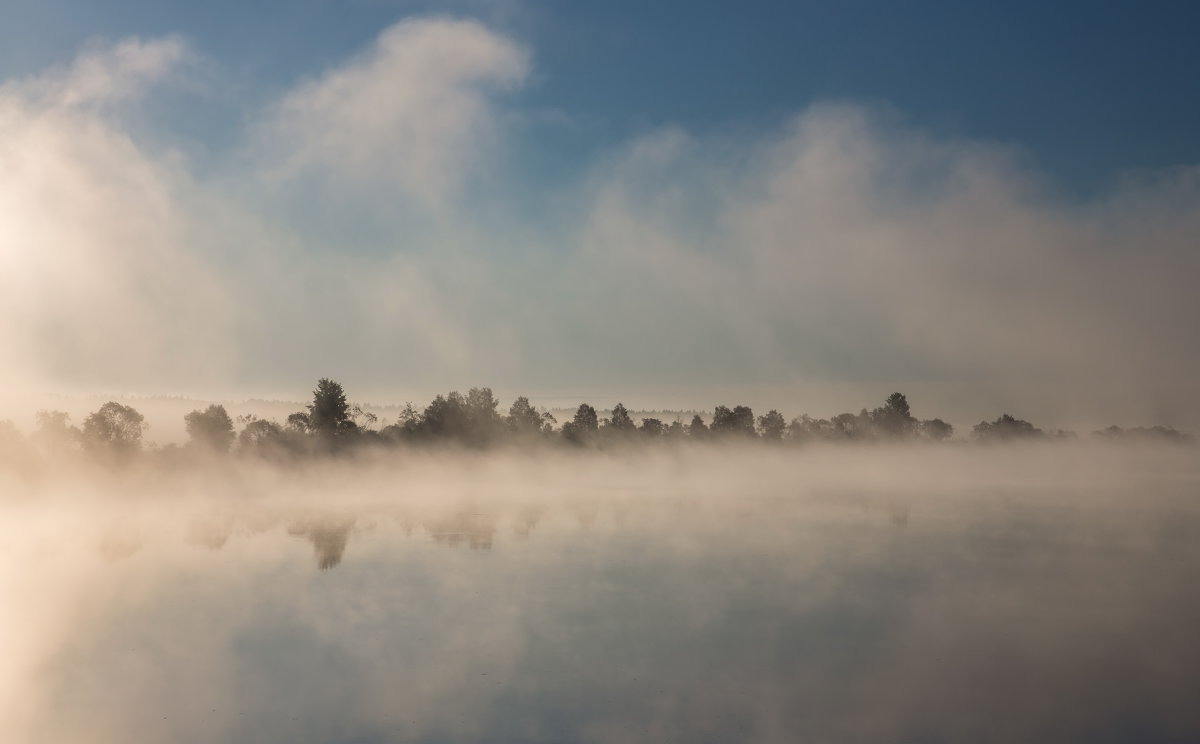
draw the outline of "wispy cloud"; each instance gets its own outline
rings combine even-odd
[[[36,100],[43,105],[78,106],[108,104],[137,99],[178,70],[192,56],[187,46],[179,36],[148,40],[129,38],[114,44],[95,44],[80,53],[70,65],[53,68],[33,78],[6,85],[6,89]]]
[[[30,385],[63,383],[152,384],[164,374],[205,375],[223,351],[225,305],[219,281],[189,247],[188,180],[170,156],[148,153],[110,116],[112,109],[145,94],[154,82],[166,80],[186,53],[178,39],[145,42],[132,40],[85,52],[72,65],[37,78],[0,88],[0,271],[0,342],[12,354],[3,376]]]
[[[434,18],[400,22],[389,28],[362,54],[296,87],[272,107],[256,136],[266,169],[280,178],[317,179],[333,190],[351,189],[356,196],[373,189],[385,189],[388,198],[413,200],[421,207],[435,207],[452,197],[494,140],[498,124],[491,99],[494,93],[522,84],[529,72],[529,56],[519,45],[473,21]]]
[[[498,213],[490,194],[466,188],[494,156],[527,144],[502,124],[518,105],[497,94],[524,84],[533,65],[520,43],[476,22],[435,18],[400,21],[362,52],[256,109],[238,147],[253,155],[198,172],[177,154],[153,149],[87,102],[133,103],[191,54],[178,40],[130,41],[87,51],[73,65],[0,89],[0,211],[0,342],[15,352],[2,374],[12,383],[176,390],[214,383],[293,386],[320,374],[342,374],[351,387],[410,392],[482,383],[544,391],[609,391],[688,386],[701,406],[728,388],[784,391],[777,405],[829,414],[836,404],[804,397],[823,384],[917,390],[920,410],[975,416],[1024,402],[1068,422],[1084,410],[1103,419],[1200,420],[1200,397],[1192,390],[1200,362],[1190,323],[1200,312],[1191,279],[1199,274],[1200,180],[1194,168],[1142,175],[1091,203],[1069,203],[1009,146],[931,135],[890,112],[849,103],[813,105],[771,131],[711,136],[671,128],[647,133],[587,165],[552,195],[517,171],[500,188],[525,190],[557,211],[528,219]],[[319,234],[308,229],[324,220],[337,226]]]

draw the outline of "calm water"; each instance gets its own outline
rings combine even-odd
[[[1190,455],[1108,457],[1031,454],[915,456],[891,453],[816,457],[710,454],[661,462],[478,463],[462,469],[446,461],[419,467],[186,482],[149,476],[125,487],[133,497],[77,484],[9,503],[3,535],[4,651],[11,664],[0,680],[1,711],[16,742],[397,742],[1194,741],[1200,738],[1200,599],[1200,480]]]

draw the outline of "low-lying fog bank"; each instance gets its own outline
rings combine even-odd
[[[1190,448],[1046,443],[1002,446],[909,446],[766,448],[758,445],[692,446],[652,452],[406,452],[276,464],[226,457],[205,467],[82,468],[3,482],[0,577],[0,719],[9,741],[28,742],[632,741],[961,740],[986,741],[1183,741],[1200,736],[1200,718],[1189,700],[1200,679],[1200,603],[1191,589],[1200,566],[1200,465]]]

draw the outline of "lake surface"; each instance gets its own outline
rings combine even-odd
[[[1200,736],[1200,592],[1200,470],[1193,451],[1132,451],[1065,446],[1019,450],[699,451],[656,457],[527,457],[456,455],[300,470],[208,472],[203,478],[175,473],[9,485],[0,543],[1,620],[0,720],[16,742],[683,742],[1196,741]]]

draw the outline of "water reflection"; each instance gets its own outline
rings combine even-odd
[[[1200,738],[1200,716],[1190,700],[1200,680],[1200,601],[1191,589],[1200,561],[1200,479],[1140,470],[1122,480],[1106,475],[1082,489],[925,482],[904,487],[857,481],[800,489],[784,474],[743,488],[692,481],[633,492],[553,481],[523,488],[489,476],[445,492],[361,490],[329,506],[301,496],[223,501],[103,503],[89,514],[29,507],[3,522],[5,669],[0,675],[0,722],[21,744],[149,742],[603,742],[1186,741]]]
[[[452,546],[468,546],[473,550],[480,549],[487,550],[492,548],[493,538],[496,531],[494,519],[485,513],[465,509],[445,516],[431,518],[424,525],[429,534],[437,543]]]
[[[313,547],[318,569],[323,571],[334,568],[340,564],[355,523],[353,518],[312,517],[290,524],[287,529],[288,534],[308,539]]]

